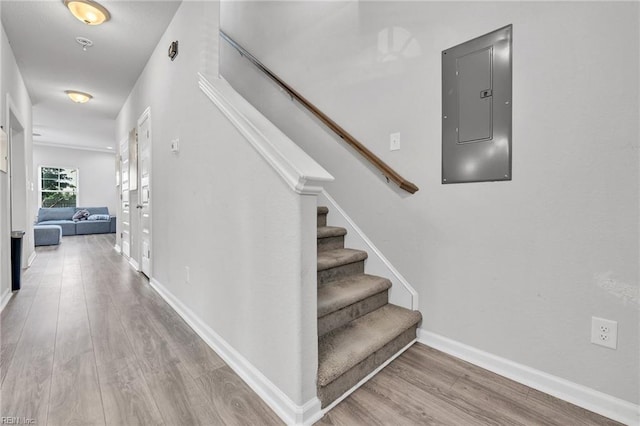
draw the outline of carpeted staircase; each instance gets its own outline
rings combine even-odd
[[[420,313],[388,303],[388,293],[391,283],[388,279],[364,274],[364,264],[367,252],[344,248],[344,237],[347,231],[343,228],[327,226],[328,207],[317,207],[318,227],[317,232],[318,254],[317,268],[318,294],[318,332],[319,338],[318,395],[323,408],[327,406],[416,338],[416,328],[421,319]]]

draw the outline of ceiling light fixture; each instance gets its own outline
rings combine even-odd
[[[77,19],[88,25],[99,25],[109,20],[110,18],[110,13],[105,7],[91,0],[64,0],[64,4]]]
[[[73,102],[78,103],[85,103],[89,101],[89,100],[93,98],[93,96],[87,93],[76,91],[70,90],[66,90],[65,92]]]
[[[83,51],[87,51],[87,48],[93,46],[93,42],[90,40],[84,37],[76,37],[76,42],[82,46]]]

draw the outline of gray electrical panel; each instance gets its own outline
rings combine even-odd
[[[448,49],[442,52],[442,183],[454,183],[511,180],[512,66],[511,56],[512,44],[512,26],[510,25],[485,35]]]

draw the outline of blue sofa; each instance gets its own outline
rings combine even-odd
[[[109,215],[108,207],[64,207],[62,208],[40,208],[39,211],[36,225],[57,225],[61,227],[63,236],[72,235],[80,235],[110,233],[116,233],[116,216],[110,216],[110,220],[89,220],[75,221],[72,219],[74,214],[79,210],[85,209],[92,215]]]

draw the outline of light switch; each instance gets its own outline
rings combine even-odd
[[[400,133],[399,132],[390,134],[390,151],[393,151],[400,150]]]

